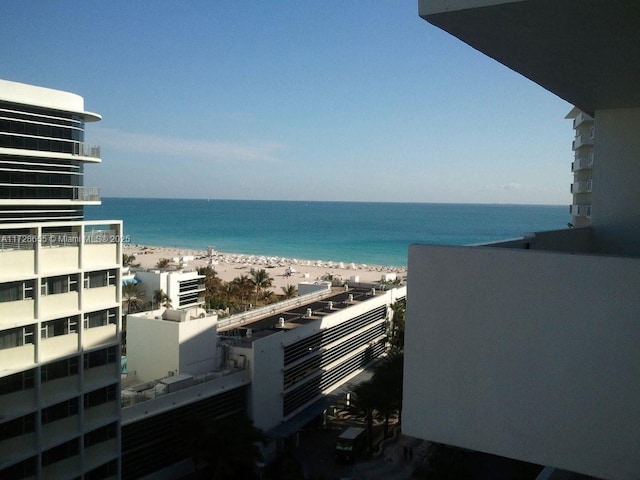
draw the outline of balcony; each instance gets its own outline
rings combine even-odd
[[[592,181],[590,180],[588,181],[582,181],[574,182],[570,187],[570,191],[572,194],[585,193],[591,193],[592,191]]]
[[[98,146],[86,144],[79,142],[73,144],[73,155],[94,158],[98,159],[101,158],[101,148]]]
[[[573,121],[573,128],[575,129],[582,124],[586,122],[594,122],[594,118],[589,115],[583,112],[580,112]]]
[[[590,228],[557,232],[557,241],[549,237],[548,251],[536,251],[537,233],[529,250],[500,248],[414,245],[410,247],[404,378],[403,434],[514,458],[525,458],[533,462],[605,478],[636,478],[627,472],[637,472],[637,446],[640,442],[640,413],[637,401],[640,395],[640,353],[638,349],[640,304],[637,287],[640,283],[640,258],[583,254],[579,239],[590,235]],[[562,252],[553,251],[561,244]]]
[[[100,189],[96,187],[73,187],[73,196],[72,200],[80,202],[101,202]]]
[[[594,160],[594,156],[592,152],[590,154],[582,156],[576,156],[574,160],[571,165],[572,169],[572,172],[576,172],[581,170],[593,168]]]
[[[570,213],[572,216],[579,217],[586,217],[590,218],[591,216],[591,205],[571,205],[570,208]]]
[[[572,148],[574,151],[582,147],[589,146],[593,146],[594,142],[593,134],[580,134],[575,137],[573,141]]]

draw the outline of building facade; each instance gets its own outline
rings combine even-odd
[[[66,92],[0,80],[0,478],[85,479],[118,478],[120,469],[120,405],[118,396],[120,378],[121,240],[122,224],[118,221],[84,221],[84,206],[100,204],[98,189],[83,187],[84,164],[100,162],[100,149],[84,144],[84,123],[100,120],[99,115],[85,111],[82,97]]]
[[[570,189],[572,196],[572,203],[570,210],[572,217],[571,223],[575,227],[582,227],[590,225],[591,213],[592,171],[594,167],[594,155],[595,129],[593,117],[575,107],[564,117],[572,120],[575,134],[572,144],[572,149],[574,153],[574,159],[571,165],[573,180]]]
[[[404,380],[403,432],[421,438],[548,466],[545,478],[554,478],[553,468],[605,479],[634,480],[640,477],[640,411],[637,400],[640,395],[640,294],[640,188],[640,73],[636,61],[640,56],[640,3],[610,1],[420,0],[420,16],[557,95],[591,116],[595,130],[593,182],[596,186],[591,193],[589,227],[531,234],[520,240],[478,247],[410,246]],[[585,117],[575,124],[581,133],[592,121]],[[581,152],[581,144],[583,137],[574,143],[575,152]]]

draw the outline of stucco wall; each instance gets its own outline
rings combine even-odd
[[[405,357],[403,434],[611,479],[640,479],[640,460],[637,449],[640,444],[640,322],[640,259],[476,247],[410,246]]]

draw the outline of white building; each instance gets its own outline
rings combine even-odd
[[[481,247],[411,246],[409,254],[408,298],[405,355],[403,432],[413,436],[606,479],[640,479],[640,407],[640,321],[640,163],[640,34],[640,3],[611,1],[420,0],[420,16],[570,102],[593,118],[596,134],[590,216],[591,226],[532,235],[517,241]]]
[[[336,292],[321,284],[307,295],[216,321],[214,317],[201,317],[202,309],[169,312],[165,318],[156,318],[161,312],[127,315],[129,376],[122,392],[122,479],[133,479],[151,475],[155,478],[174,478],[191,473],[194,467],[189,450],[180,446],[184,443],[176,426],[197,418],[203,422],[235,414],[247,416],[274,441],[269,445],[274,448],[278,441],[292,435],[326,408],[328,396],[351,380],[384,352],[390,304],[405,297],[406,287],[385,291],[368,288]]]
[[[121,294],[120,280],[122,224],[118,221],[83,221],[83,207],[101,203],[97,189],[83,187],[83,170],[85,163],[100,163],[100,149],[83,144],[85,123],[100,120],[99,115],[85,111],[82,97],[65,92],[0,80],[0,479],[118,478],[119,474],[120,430],[119,423],[120,324]]]
[[[204,306],[205,302],[204,296],[205,288],[205,276],[197,274],[197,271],[184,271],[180,270],[174,271],[152,270],[146,271],[137,271],[135,276],[140,282],[140,286],[144,291],[146,299],[153,299],[156,291],[161,290],[167,295],[170,301],[171,308],[180,309],[185,309]]]
[[[572,217],[572,225],[576,227],[590,226],[591,210],[592,172],[594,165],[594,152],[595,130],[593,117],[575,107],[564,118],[572,119],[575,136],[571,146],[574,153],[574,160],[571,164],[571,170],[575,179],[571,185],[572,203],[570,210]]]
[[[201,307],[187,310],[174,310],[168,309],[127,315],[127,327],[128,349],[127,360],[129,373],[141,381],[148,382],[164,377],[182,374],[199,375],[216,370],[216,354],[217,336],[216,331],[217,315],[208,315]]]

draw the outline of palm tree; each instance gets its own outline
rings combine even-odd
[[[167,258],[160,258],[156,264],[156,268],[160,269],[164,269],[168,268],[171,263],[171,260]]]
[[[169,296],[161,289],[159,290],[155,290],[153,299],[155,304],[159,306],[163,306],[168,309],[172,308],[171,300]]]
[[[395,301],[391,306],[392,312],[390,321],[389,334],[389,340],[392,349],[398,349],[402,350],[404,346],[405,318],[406,318],[406,300]]]
[[[286,287],[281,287],[284,293],[283,297],[285,298],[283,299],[289,299],[294,298],[297,294],[297,288],[293,285],[287,284]]]
[[[130,282],[123,285],[122,290],[122,295],[125,302],[127,306],[127,314],[131,313],[132,306],[134,310],[140,307],[144,304],[144,293],[142,289],[138,283]]]
[[[377,410],[383,415],[385,420],[384,429],[384,435],[387,436],[389,425],[389,417],[397,410],[399,421],[401,416],[402,406],[403,378],[403,352],[399,350],[392,350],[387,355],[375,369],[374,374],[371,381],[377,385],[380,393],[377,404]]]
[[[272,286],[273,278],[269,275],[265,269],[261,269],[257,270],[252,268],[250,271],[251,280],[255,288],[255,304],[257,305],[258,301],[258,297],[259,293],[267,288]]]
[[[140,267],[140,263],[134,263],[135,259],[136,259],[135,255],[129,255],[123,252],[122,257],[122,263],[123,267]]]
[[[205,275],[205,299],[207,308],[220,308],[226,306],[223,300],[224,288],[222,280],[217,276],[217,272],[210,266],[206,266],[197,269],[198,275]]]
[[[374,414],[376,406],[377,398],[380,393],[379,389],[371,380],[359,384],[353,388],[350,395],[349,408],[353,411],[364,416],[367,435],[367,449],[371,453],[373,445],[373,424]]]
[[[232,282],[235,287],[235,295],[237,295],[240,301],[241,306],[246,304],[244,302],[245,298],[248,299],[250,294],[253,289],[254,284],[249,278],[248,276],[243,274],[235,278]]]

